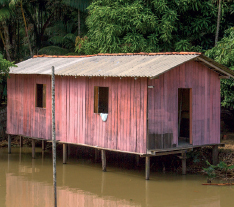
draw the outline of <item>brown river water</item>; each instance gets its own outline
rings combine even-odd
[[[230,207],[234,206],[234,187],[230,186],[203,186],[202,183],[206,182],[206,177],[199,175],[187,175],[183,176],[176,173],[170,173],[152,172],[149,181],[144,180],[144,168],[138,169],[123,167],[119,167],[115,165],[107,165],[107,172],[102,172],[101,167],[101,163],[96,163],[89,159],[79,159],[70,157],[67,164],[62,164],[62,157],[60,152],[57,161],[57,194],[59,207],[86,207],[98,206],[102,207],[133,206],[151,206],[206,207]],[[1,164],[0,171],[0,207],[53,207],[53,188],[52,165],[52,157],[51,152],[47,151],[42,153],[40,148],[36,148],[36,159],[31,159],[31,148],[24,147],[22,148],[13,148],[10,155],[7,154],[7,149],[0,148],[0,160]]]

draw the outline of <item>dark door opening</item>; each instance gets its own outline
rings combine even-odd
[[[192,90],[188,88],[179,88],[178,91],[178,145],[185,145],[192,144],[192,136],[191,138],[192,129],[191,124],[192,124],[191,120],[192,110],[192,105],[191,107],[192,101],[191,97]]]

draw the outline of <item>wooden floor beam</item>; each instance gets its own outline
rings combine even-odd
[[[8,154],[11,154],[11,135],[8,134]]]
[[[106,151],[105,150],[101,150],[101,154],[102,164],[102,171],[105,172],[106,172]]]
[[[146,157],[145,158],[145,179],[148,180],[149,180],[150,174],[150,157],[148,156]]]
[[[35,139],[32,139],[32,158],[35,159]]]
[[[63,144],[63,164],[66,164],[67,162],[67,144]]]

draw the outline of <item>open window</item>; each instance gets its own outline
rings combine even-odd
[[[109,87],[102,87],[94,86],[94,113],[108,113],[108,99],[109,91]]]
[[[42,108],[46,108],[46,85],[44,84],[36,84],[36,95],[35,99],[36,107]]]

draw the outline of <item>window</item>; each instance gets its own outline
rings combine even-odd
[[[36,107],[45,108],[46,108],[46,85],[44,84],[36,84]]]
[[[107,87],[101,87],[95,86],[94,89],[94,113],[108,113],[108,98],[109,88]]]

